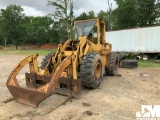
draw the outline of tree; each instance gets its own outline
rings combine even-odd
[[[5,42],[3,38],[3,33],[0,25],[0,42],[1,46],[3,44],[6,46]]]
[[[157,0],[155,4],[156,4],[156,9],[157,13],[156,22],[159,23],[160,23],[160,0]]]
[[[23,35],[22,32],[24,32],[20,29],[24,27],[22,27],[24,16],[26,16],[22,13],[23,11],[23,9],[19,6],[13,5],[9,5],[6,9],[2,9],[0,10],[2,18],[1,19],[1,28],[4,34],[3,35],[4,39],[7,40],[9,39],[13,41],[11,42],[16,45],[16,49],[17,49],[17,45],[22,41],[20,41]]]
[[[2,21],[2,17],[0,13],[0,44],[4,44],[6,47],[6,42],[7,42],[4,38],[3,40],[4,33],[2,29],[2,24],[3,26]]]
[[[106,25],[106,31],[108,27],[107,28],[108,23],[107,12],[104,12],[102,9],[97,15],[97,17],[105,21]]]
[[[160,17],[158,16],[159,12],[159,6],[156,5],[159,5],[159,0],[158,1],[156,0],[137,0],[136,6],[138,7],[136,8],[138,12],[137,16],[138,22],[138,26],[144,26],[151,25],[155,22],[157,17]]]
[[[1,11],[0,14],[0,34],[1,44],[4,44],[6,47],[7,43],[7,36],[6,38],[7,34],[4,30],[4,29],[7,30],[5,28],[6,24],[7,23],[3,21],[5,21],[3,17]]]
[[[89,11],[88,14],[88,19],[94,19],[95,17],[94,11]]]
[[[108,27],[108,30],[111,30],[112,28],[112,22],[111,18],[112,10],[112,3],[110,3],[110,0],[107,0],[108,2],[107,15],[106,13],[108,21],[107,27],[108,25],[107,29]]]
[[[84,12],[79,16],[76,17],[75,20],[81,20],[94,19],[96,17],[94,11],[89,11],[88,14]]]
[[[52,29],[48,31],[49,37],[49,43],[57,43],[55,44],[60,43],[59,32],[60,32],[62,31]]]
[[[26,17],[26,23],[25,23],[27,31],[27,43],[30,44],[38,44],[49,43],[49,35],[48,37],[49,33],[48,33],[52,28],[53,22],[55,22],[51,19],[52,18],[48,16],[44,16],[42,17]],[[46,38],[43,37],[46,36]]]
[[[88,15],[84,12],[79,16],[74,19],[77,20],[87,20],[88,19]]]
[[[40,26],[37,28],[36,35],[37,43],[41,44],[46,43],[50,42],[49,41],[48,42],[49,38],[48,32],[44,26]]]
[[[71,38],[71,34],[69,32],[73,31],[72,30],[73,13],[73,0],[72,1],[70,0],[58,0],[55,2],[54,2],[50,0],[48,1],[49,5],[52,5],[56,7],[56,12],[54,14],[54,18],[64,23],[62,24],[65,25],[66,25],[66,31],[68,34],[68,39]],[[68,11],[68,7],[70,4],[70,13],[68,14],[67,15]]]
[[[115,0],[118,6],[115,10],[114,9],[111,15],[111,18],[113,22],[114,23],[112,23],[114,27],[112,28],[117,29],[131,28],[140,26],[146,26],[151,25],[156,23],[156,20],[158,20],[160,16],[160,0]]]
[[[132,28],[137,26],[137,17],[136,19],[137,12],[135,8],[136,8],[136,0],[115,0],[118,6],[116,9],[114,9],[111,15],[111,17],[113,24],[112,22],[113,26],[113,29],[121,29],[128,28]]]

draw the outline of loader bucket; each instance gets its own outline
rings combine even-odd
[[[13,86],[8,86],[8,90],[9,89],[11,94],[13,95],[11,96],[14,96],[15,101],[32,107],[37,107],[39,103],[40,103],[46,98],[50,96],[52,94],[50,94],[43,92],[32,89],[24,88],[25,87]]]
[[[10,92],[14,98],[16,102],[17,102],[33,107],[37,107],[39,103],[43,101],[44,99],[48,97],[53,93],[56,86],[61,75],[61,74],[65,69],[71,62],[71,56],[70,56],[66,58],[62,61],[54,72],[50,77],[50,78],[49,82],[45,84],[40,86],[41,87],[37,87],[36,83],[37,77],[38,76],[41,78],[45,78],[46,81],[47,77],[43,76],[44,75],[41,76],[37,74],[39,70],[38,69],[37,55],[35,54],[30,56],[29,56],[20,62],[11,73],[8,79],[6,84]],[[16,78],[16,77],[19,72],[26,64],[29,64],[30,66],[30,73],[26,73],[26,75],[30,78],[26,78],[29,79],[29,83],[30,85],[26,87],[20,86]],[[27,85],[27,81],[26,79],[26,83]]]

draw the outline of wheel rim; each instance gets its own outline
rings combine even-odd
[[[95,78],[98,79],[100,78],[101,74],[101,64],[99,63],[98,62],[95,66]]]

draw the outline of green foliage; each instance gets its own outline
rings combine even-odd
[[[59,40],[59,34],[58,34],[60,31],[52,29],[48,31],[49,37],[49,43],[60,43]]]
[[[35,44],[54,43],[59,43],[59,39],[57,33],[57,31],[53,30],[54,28],[52,27],[54,23],[54,21],[51,17],[47,16],[39,17],[30,17],[26,16],[22,13],[23,11],[23,9],[19,6],[14,5],[10,5],[5,9],[1,9],[0,12],[0,44],[13,44],[17,46],[17,45],[24,44],[22,45],[29,44]],[[53,33],[50,32],[53,31]]]
[[[32,17],[34,16],[29,17],[22,14],[23,9],[19,6],[11,5],[5,9],[1,9],[0,20],[0,44],[4,44],[6,40],[7,45],[8,44],[13,44],[17,46],[17,45],[24,44],[22,45],[29,44],[35,44],[54,43],[58,43],[63,42],[67,40],[67,32],[64,30],[67,30],[63,27],[59,27],[59,22],[54,22],[54,21],[51,17],[47,16],[39,17]]]
[[[5,9],[0,9],[0,44],[5,46],[11,44],[16,45],[16,46],[21,44],[25,45],[26,44],[33,44],[56,43],[61,43],[65,42],[68,38],[72,38],[74,33],[73,32],[73,27],[74,15],[73,8],[74,4],[74,0],[56,0],[58,1],[48,0],[48,4],[54,6],[52,7],[56,7],[56,11],[57,12],[53,13],[54,19],[50,16],[36,17],[31,16],[31,17],[26,16],[23,12],[23,8],[19,6],[15,5],[10,5]],[[92,19],[97,17],[102,19],[105,21],[106,25],[106,30],[110,30],[112,27],[112,30],[130,28],[155,24],[158,19],[160,16],[160,0],[115,0],[118,6],[117,8],[113,10],[109,8],[109,11],[103,11],[101,10],[96,16],[94,12],[95,11],[90,11],[87,13],[84,12],[75,18],[75,20],[83,20]],[[70,7],[70,11],[68,11],[69,9]]]
[[[138,14],[137,13],[138,22],[138,26],[143,26],[152,25],[155,21],[157,17],[158,12],[156,8],[157,6],[156,0],[140,0],[136,2],[137,9],[136,7]]]
[[[4,45],[3,34],[1,27],[0,28],[0,42],[1,46],[3,43]],[[1,18],[0,17],[0,19],[1,19]]]
[[[59,40],[60,43],[64,43],[67,39],[67,33],[64,29],[60,29],[58,32]]]
[[[125,59],[134,59],[135,55],[131,53],[128,54],[127,53]]]
[[[94,19],[96,17],[94,11],[90,11],[87,13],[83,12],[80,16],[76,17],[75,20],[81,20]]]
[[[97,15],[97,17],[105,21],[106,25],[106,31],[108,28],[107,26],[108,24],[107,12],[105,12],[101,10]]]
[[[73,27],[72,23],[73,21],[73,16],[74,18],[73,13],[73,1],[69,0],[71,1],[67,0],[58,0],[55,2],[54,2],[50,0],[48,1],[49,5],[51,5],[57,8],[56,9],[56,10],[53,16],[54,16],[54,18],[58,20],[60,25],[61,26],[63,26],[59,29],[63,29],[63,31],[65,30],[66,31],[68,35],[68,39],[72,37]],[[68,6],[70,6],[70,12],[68,15]]]
[[[115,0],[118,6],[116,9],[114,9],[111,15],[112,25],[114,30],[117,29],[133,28],[136,27],[146,26],[154,24],[156,21],[160,16],[160,1],[158,0]]]
[[[95,14],[94,11],[89,11],[88,14],[88,19],[92,19],[95,18]]]
[[[113,23],[112,22],[113,26],[113,29],[121,29],[128,28],[132,28],[137,26],[137,22],[136,13],[137,15],[136,11],[137,13],[136,8],[136,0],[123,0],[125,1],[120,0],[116,0],[116,1],[118,5],[118,7],[114,10],[113,11],[111,15],[111,19]]]
[[[37,29],[36,33],[36,37],[37,41],[39,44],[48,43],[48,41],[47,41],[49,36],[47,31],[44,26],[39,26]]]
[[[49,39],[51,36],[49,33],[49,32],[52,28],[51,27],[54,21],[50,18],[52,17],[46,16],[42,17],[26,17],[26,23],[27,35],[28,41],[26,41],[26,43],[31,44],[38,44],[49,43]]]
[[[85,12],[83,13],[79,16],[74,19],[76,20],[87,20],[88,18],[87,14]]]
[[[22,27],[23,29],[23,20],[25,15],[21,12],[23,12],[23,9],[19,6],[13,5],[9,5],[6,9],[2,9],[0,10],[1,16],[0,23],[1,31],[3,31],[3,34],[2,35],[4,40],[12,40],[12,44],[13,42],[16,46],[17,48],[17,46],[20,42],[22,40],[23,34],[21,30]]]
[[[54,2],[50,0],[48,2],[48,4],[56,7],[56,10],[54,14],[54,18],[60,20],[58,19],[62,19],[66,20],[66,23],[68,23],[68,20],[69,16],[67,14],[67,7],[69,2],[67,1],[69,0],[58,0],[55,2]]]

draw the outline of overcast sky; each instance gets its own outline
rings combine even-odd
[[[46,5],[48,4],[48,0],[0,0],[0,9],[5,8],[9,5],[13,4],[15,5],[19,5],[24,9],[24,13],[28,16],[42,16],[50,14],[54,14],[55,10],[55,7]],[[74,14],[75,16],[79,16],[80,14],[84,12],[88,13],[88,11],[92,11],[93,10],[96,14],[101,10],[106,11],[108,7],[108,3],[107,1],[109,0],[75,0],[73,1],[78,1],[74,3]],[[115,4],[114,0],[110,0],[110,4],[112,1],[112,8],[115,8],[116,6],[116,2]],[[57,0],[53,0],[51,1],[55,1]]]

